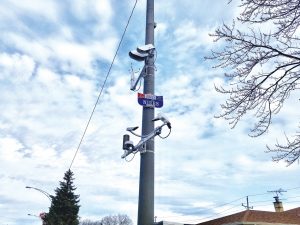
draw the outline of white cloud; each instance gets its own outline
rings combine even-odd
[[[211,38],[208,34],[213,32],[215,29],[215,27],[210,28],[204,27],[200,27],[193,21],[184,21],[180,23],[178,27],[174,32],[175,37],[178,44],[179,45],[185,45],[181,47],[186,49],[186,51],[192,50],[195,48],[202,46],[212,45],[213,43],[213,38]]]
[[[2,160],[7,161],[11,162],[9,163],[14,163],[19,162],[22,158],[22,154],[17,151],[24,147],[23,145],[13,138],[10,137],[0,138],[0,144],[1,156]]]
[[[0,74],[0,106],[2,110],[0,120],[0,182],[1,186],[0,197],[9,213],[7,220],[1,215],[0,223],[21,224],[32,224],[35,218],[28,218],[27,213],[46,211],[49,205],[48,199],[33,190],[24,189],[26,185],[39,187],[50,193],[58,186],[74,155],[96,100],[119,39],[124,23],[116,20],[126,17],[124,8],[111,1],[76,1],[67,8],[60,2],[55,1],[35,2],[23,1],[18,7],[16,0],[4,2],[13,7],[0,17],[6,22],[10,20],[14,28],[5,25],[5,32],[1,35]],[[188,221],[210,216],[212,212],[221,212],[225,207],[202,213],[201,208],[208,208],[249,194],[265,192],[270,188],[298,186],[295,178],[300,169],[296,166],[286,168],[283,163],[273,164],[269,156],[264,153],[266,143],[270,143],[281,133],[280,120],[287,128],[297,113],[292,105],[283,111],[283,117],[275,124],[276,130],[258,139],[250,139],[246,133],[252,118],[246,118],[232,131],[226,121],[213,118],[224,98],[214,91],[214,84],[223,83],[222,70],[212,70],[208,62],[203,62],[203,54],[213,44],[207,34],[219,23],[221,17],[228,19],[233,12],[229,10],[217,16],[224,8],[224,2],[198,1],[187,2],[169,1],[157,4],[157,23],[156,33],[157,51],[156,94],[164,96],[164,107],[155,111],[165,113],[172,123],[172,134],[166,139],[156,139],[156,216],[173,221]],[[129,90],[130,76],[126,70],[130,62],[127,53],[129,47],[139,45],[138,41],[144,38],[144,32],[139,33],[146,5],[142,1],[138,6],[120,52],[95,111],[72,168],[75,174],[75,184],[81,197],[80,217],[92,219],[97,219],[110,214],[126,213],[136,222],[138,196],[139,154],[129,163],[122,160],[122,135],[126,133],[126,127],[141,125],[142,109],[137,102],[137,94]],[[20,17],[22,11],[51,24],[50,30],[39,29]],[[202,10],[209,3],[213,12]],[[0,12],[7,5],[0,3]],[[140,139],[131,137],[135,144]],[[296,97],[289,104],[295,104]],[[163,130],[163,135],[167,134],[167,130]],[[12,197],[11,190],[16,193]],[[45,16],[40,15],[45,11]]]
[[[44,45],[39,41],[35,39],[33,40],[24,36],[20,35],[22,34],[17,34],[10,31],[8,31],[2,36],[3,40],[2,40],[5,44],[9,46],[13,46],[21,52],[23,52],[37,61],[37,62],[46,63],[49,59],[51,55],[51,49],[46,45]]]
[[[30,15],[37,14],[51,20],[56,21],[58,17],[58,5],[56,1],[49,0],[45,1],[24,0],[21,2],[16,0],[12,0],[6,1],[6,0],[1,3],[0,8],[1,6],[5,6],[7,7],[17,15],[20,14],[25,14]],[[43,10],[46,9],[48,10]]]
[[[111,2],[108,0],[104,0],[100,2],[99,1],[91,0],[86,1],[84,0],[79,0],[75,2],[72,2],[71,7],[73,11],[74,15],[76,15],[79,19],[88,21],[91,17],[98,17],[102,23],[106,23],[110,20],[113,15],[113,11],[111,6]]]
[[[1,71],[0,80],[11,80],[15,82],[20,82],[29,80],[33,74],[35,68],[35,64],[34,60],[30,57],[26,55],[14,54],[11,55],[6,53],[2,53],[4,54],[0,54],[0,67]]]

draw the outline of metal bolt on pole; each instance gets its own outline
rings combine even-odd
[[[152,225],[154,222],[154,137],[146,142],[145,147],[146,152],[141,154],[140,163],[140,174],[139,191],[138,214],[137,225]],[[154,56],[149,56],[145,61],[146,74],[144,78],[144,94],[150,94],[154,95],[155,77],[154,60]],[[154,44],[154,29],[155,25],[154,18],[154,0],[147,0],[146,19],[146,23],[145,44]],[[152,121],[155,112],[154,107],[143,107],[142,122],[142,135],[146,135],[150,133],[154,130],[154,122]]]

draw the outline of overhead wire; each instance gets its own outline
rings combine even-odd
[[[235,206],[226,209],[220,212],[215,213],[212,215],[201,219],[203,220],[210,219],[210,218],[214,218],[216,216],[224,214],[223,213],[233,209],[242,206],[240,205],[233,205]],[[188,222],[195,221],[199,221],[197,220],[191,220]]]
[[[300,202],[300,200],[296,201],[287,201],[287,203],[293,203]]]
[[[248,195],[248,197],[252,197],[266,195],[270,195],[273,193],[267,192],[263,193],[257,194]]]
[[[213,206],[215,207],[207,208],[200,211],[203,212],[215,209],[228,205],[230,205],[230,204],[238,201],[244,199],[244,197],[240,197],[242,198],[239,198],[229,202],[221,204],[222,205]],[[163,218],[177,218],[182,216],[173,216],[171,217],[160,217]],[[234,207],[236,207],[235,205]],[[187,220],[186,222],[188,222]]]
[[[241,206],[240,204],[238,205],[231,204],[250,196],[254,196],[269,195],[273,193],[265,192],[265,193],[261,193],[250,195],[244,196],[235,200],[222,204],[214,206],[216,207],[207,208],[200,211],[203,212],[211,210],[215,210],[228,205],[232,205],[232,207],[227,208],[219,212],[213,213],[212,214],[212,215],[207,217],[190,220],[186,220],[182,222],[187,222],[201,221],[214,217],[218,215],[222,215],[225,212],[229,211],[233,209]],[[183,216],[179,216],[163,217],[163,216],[159,218],[179,218]],[[291,190],[300,189],[300,187],[295,187],[293,188],[285,189],[286,191]],[[254,205],[254,207],[257,207],[268,206],[271,204],[266,205],[266,204],[262,205]],[[257,201],[253,202],[250,203],[259,203],[268,202],[266,201]],[[286,201],[286,203],[291,203],[300,202],[300,201]],[[300,196],[293,196],[289,197],[286,197],[292,199],[300,197]],[[236,211],[239,212],[241,211]],[[270,201],[269,199],[268,201]],[[234,211],[233,213],[235,213]]]
[[[295,188],[286,189],[286,191],[297,189],[300,189],[300,187],[293,187]]]
[[[292,198],[299,198],[300,196],[290,196],[292,197],[287,197],[287,199]]]
[[[72,166],[79,150],[83,141],[92,118],[94,114],[96,108],[98,104],[99,100],[102,95],[102,93],[106,84],[107,80],[109,76],[113,65],[115,61],[117,55],[119,51],[120,47],[122,43],[126,32],[132,17],[134,11],[136,7],[138,0],[135,0],[135,3],[132,9],[126,25],[123,32],[119,43],[113,58],[107,73],[104,81],[101,88],[95,104],[92,111],[85,128],[79,143],[69,167],[70,170]]]

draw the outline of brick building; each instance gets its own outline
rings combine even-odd
[[[198,225],[300,225],[300,207],[285,211],[272,212],[266,211],[251,210],[247,210],[234,214],[223,217],[209,221],[197,224]]]

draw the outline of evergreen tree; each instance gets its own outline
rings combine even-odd
[[[52,201],[51,206],[47,215],[46,214],[45,223],[48,225],[79,225],[79,219],[78,215],[79,211],[79,195],[75,195],[74,192],[76,188],[73,183],[74,178],[73,177],[73,172],[69,169],[65,174],[63,179],[60,183],[60,187],[56,188],[55,192],[55,196],[51,196]]]

